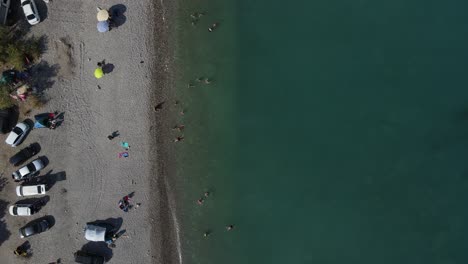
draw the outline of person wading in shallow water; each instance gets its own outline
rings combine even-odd
[[[213,24],[212,25],[212,26],[208,28],[209,33],[210,32],[213,32],[219,25],[219,23],[217,22]]]
[[[179,142],[183,140],[185,138],[182,136],[180,136],[176,138],[175,137],[174,142]]]
[[[235,225],[229,225],[227,226],[226,227],[227,231],[229,231],[233,230],[234,226]]]
[[[201,198],[197,200],[197,204],[200,205],[202,205],[204,203],[204,199],[202,198]]]
[[[173,130],[176,130],[180,132],[181,131],[186,127],[183,125],[177,125],[173,127]]]

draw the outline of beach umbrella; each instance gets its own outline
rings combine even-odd
[[[97,28],[99,32],[105,32],[109,31],[109,26],[108,21],[99,21],[97,24]]]
[[[107,10],[101,9],[103,10],[99,10],[99,12],[97,14],[97,20],[100,21],[107,21],[109,18],[109,14]]]
[[[94,72],[94,76],[98,79],[102,78],[104,74],[102,68],[96,68]]]

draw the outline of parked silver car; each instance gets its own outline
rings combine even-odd
[[[19,181],[24,180],[31,177],[34,173],[44,168],[45,166],[43,161],[39,158],[16,171],[12,173],[12,177],[15,181]]]
[[[24,15],[25,13],[26,18],[30,25],[35,25],[39,23],[40,21],[39,13],[35,3],[34,0],[21,0],[21,5],[23,9]]]
[[[15,216],[29,216],[34,214],[35,213],[34,206],[31,204],[14,204],[16,205],[12,205],[9,207],[9,211],[10,215]]]
[[[30,130],[30,126],[23,122],[19,123],[12,129],[12,130],[6,139],[5,142],[9,145],[13,147],[15,147],[19,145],[22,141],[26,135],[29,130]]]
[[[44,183],[43,185],[22,186],[17,186],[16,188],[16,192],[17,196],[21,197],[26,196],[32,196],[41,195],[45,195],[46,192]]]

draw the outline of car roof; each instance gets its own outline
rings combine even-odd
[[[43,184],[39,185],[25,186],[21,186],[22,188],[23,197],[26,194],[32,194],[30,193],[38,194],[38,187],[42,188],[41,189],[41,191],[45,190],[45,185]],[[40,194],[44,194],[46,193],[42,193]]]
[[[28,126],[24,123],[22,122],[19,123],[15,126],[18,127],[22,129],[24,132],[26,130]]]
[[[28,207],[17,207],[17,211],[18,215],[30,215],[31,213],[31,209]]]
[[[23,8],[24,12],[26,16],[33,14],[34,14],[33,10],[32,9],[32,4],[26,4],[28,5],[24,5]]]
[[[15,141],[17,137],[18,139],[18,135],[12,131],[8,136],[5,141],[7,144],[12,145]]]
[[[30,173],[30,171],[27,165],[23,167],[19,170],[20,175],[23,176],[29,173]]]

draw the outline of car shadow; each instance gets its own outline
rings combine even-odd
[[[111,16],[111,22],[113,26],[113,27],[117,28],[124,24],[126,21],[126,17],[124,13],[125,13],[127,9],[125,5],[121,4],[117,4],[108,9]]]
[[[46,3],[42,0],[35,0],[35,3],[39,13],[40,20],[41,22],[47,19],[48,15],[48,8]]]
[[[35,213],[39,212],[50,200],[50,196],[47,196],[47,195],[40,198],[30,198],[17,201],[15,204],[30,204],[34,207]]]
[[[119,217],[117,218],[108,218],[104,220],[96,220],[92,222],[87,223],[90,224],[109,224],[113,226],[113,230],[111,232],[115,234],[116,233],[119,231],[123,223],[123,218]]]
[[[62,172],[55,173],[53,174],[49,174],[46,179],[46,191],[49,191],[58,181],[62,181],[66,180],[66,172],[62,171]]]
[[[112,258],[113,254],[112,249],[104,242],[88,242],[88,243],[84,245],[81,249],[81,250],[86,252],[104,257],[107,263]]]
[[[28,181],[27,180],[27,185],[34,185],[45,184],[46,186],[46,191],[48,192],[57,182],[66,180],[66,172],[62,171],[57,173],[52,173],[53,170],[49,170],[47,173],[41,176],[37,176],[32,178]]]

